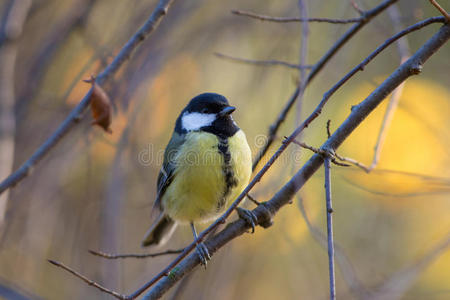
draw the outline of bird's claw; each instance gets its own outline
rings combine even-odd
[[[200,243],[196,245],[197,253],[200,259],[202,265],[206,268],[207,264],[207,261],[211,259],[211,257],[207,248],[203,243]]]
[[[238,214],[240,218],[244,220],[245,222],[251,226],[252,230],[251,234],[255,232],[255,228],[258,223],[258,220],[256,216],[252,211],[243,208],[237,207],[239,208],[236,208]]]

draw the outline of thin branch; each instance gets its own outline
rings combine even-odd
[[[89,279],[83,275],[67,266],[59,262],[52,260],[48,260],[50,263],[58,267],[63,269],[72,274],[76,277],[80,279],[89,285],[94,287],[98,289],[103,292],[113,296],[114,297],[122,300],[127,299],[127,297],[107,288],[104,287],[96,282]]]
[[[183,249],[173,250],[168,250],[161,252],[142,254],[114,254],[98,251],[92,250],[88,250],[90,254],[97,256],[108,259],[116,259],[135,258],[139,259],[148,258],[169,255],[178,254],[183,252],[184,248]]]
[[[284,66],[290,68],[303,70],[304,69],[310,69],[313,67],[310,65],[302,65],[294,64],[278,60],[255,60],[236,57],[216,52],[214,55],[220,58],[227,59],[235,62],[254,65],[263,66]]]
[[[360,168],[366,172],[368,173],[372,170],[369,167],[361,163],[354,159],[346,157],[341,156],[336,153],[335,154],[335,155],[339,160],[347,162],[355,166]]]
[[[14,186],[30,174],[32,170],[58,143],[81,119],[89,104],[92,91],[91,89],[58,128],[33,154],[21,167],[2,182],[0,184],[0,194],[10,187]],[[133,52],[143,41],[148,36],[156,29],[162,19],[166,14],[170,5],[175,0],[160,0],[157,6],[143,26],[137,31],[123,47],[118,54],[108,66],[97,77],[96,81],[100,86],[107,81],[111,76],[115,74],[118,70],[130,57]]]
[[[365,25],[373,18],[398,0],[386,0],[376,7],[364,13],[364,16],[362,21],[355,24],[344,33],[339,39],[319,60],[313,67],[304,83],[306,88],[310,83],[332,57]],[[300,92],[300,88],[298,85],[297,88],[288,100],[284,107],[279,114],[276,120],[270,126],[267,136],[268,136],[266,144],[262,147],[256,156],[253,163],[253,170],[255,169],[260,161],[266,153],[273,142],[281,125],[286,118],[288,113],[297,99]]]
[[[333,223],[332,215],[333,211],[332,207],[331,186],[330,170],[331,166],[331,161],[329,157],[324,158],[325,178],[325,184],[326,206],[327,225],[328,257],[329,276],[330,294],[330,300],[336,300],[335,279],[335,264],[334,260]]]
[[[363,17],[358,18],[342,19],[320,18],[313,18],[291,17],[276,17],[258,14],[252,12],[239,10],[232,10],[231,12],[236,15],[240,16],[244,16],[263,21],[267,21],[280,23],[299,22],[318,22],[336,24],[342,24],[357,23],[362,21]]]
[[[353,109],[349,116],[326,142],[321,148],[326,149],[337,149],[343,142],[364,119],[383,101],[387,94],[391,93],[399,84],[411,76],[417,74],[417,70],[450,38],[450,25],[444,26],[432,37],[406,62],[398,68],[361,103]],[[293,197],[309,178],[319,169],[323,162],[323,157],[315,154],[271,199],[253,210],[258,219],[258,224],[264,223],[278,212],[280,208],[288,204]],[[144,299],[158,299],[171,287],[187,273],[200,264],[197,253],[193,253],[183,260],[187,253],[195,247],[195,242],[185,248],[185,251],[162,271],[172,270],[170,276],[163,276],[159,274],[129,297],[139,294],[159,280],[157,284],[145,295]],[[245,233],[251,226],[244,221],[240,219],[227,225],[226,229],[204,242],[211,255],[231,240]],[[199,241],[203,237],[205,232],[215,224],[223,222],[225,214],[206,230],[199,235]],[[248,193],[249,187],[247,187],[242,194]],[[177,269],[171,269],[177,264]]]
[[[437,8],[440,12],[447,20],[447,22],[450,22],[450,16],[446,11],[446,10],[441,7],[435,0],[429,0],[431,4]]]

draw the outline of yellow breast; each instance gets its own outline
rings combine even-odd
[[[234,200],[242,191],[248,183],[251,175],[251,153],[244,133],[240,130],[233,136],[227,139],[227,145],[228,156],[223,154],[224,149],[219,147],[219,140],[216,135],[204,132],[191,132],[187,134],[184,142],[175,159],[177,165],[173,180],[168,187],[161,200],[164,211],[173,219],[179,222],[192,222],[207,221],[214,218],[229,206],[230,202]],[[229,168],[224,168],[225,162],[229,160]]]

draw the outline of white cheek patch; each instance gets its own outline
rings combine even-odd
[[[190,112],[192,113],[185,112],[182,117],[181,121],[182,125],[182,128],[186,130],[187,131],[193,131],[198,130],[203,127],[208,126],[212,124],[216,118],[216,114],[207,114],[195,112]]]

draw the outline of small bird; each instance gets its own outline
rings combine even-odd
[[[229,105],[228,101],[224,96],[213,93],[203,93],[193,98],[182,111],[176,121],[174,132],[165,150],[163,163],[158,177],[156,198],[152,210],[153,223],[145,236],[141,246],[160,245],[166,242],[173,232],[178,224],[190,224],[195,240],[198,238],[194,223],[210,221],[218,217],[242,191],[248,183],[252,172],[252,165],[251,152],[244,133],[237,125],[231,115],[235,111],[235,107]],[[197,250],[201,263],[205,265],[210,256],[207,247],[202,243],[197,243]],[[256,219],[254,215],[249,211],[239,208],[239,216],[254,226]]]

